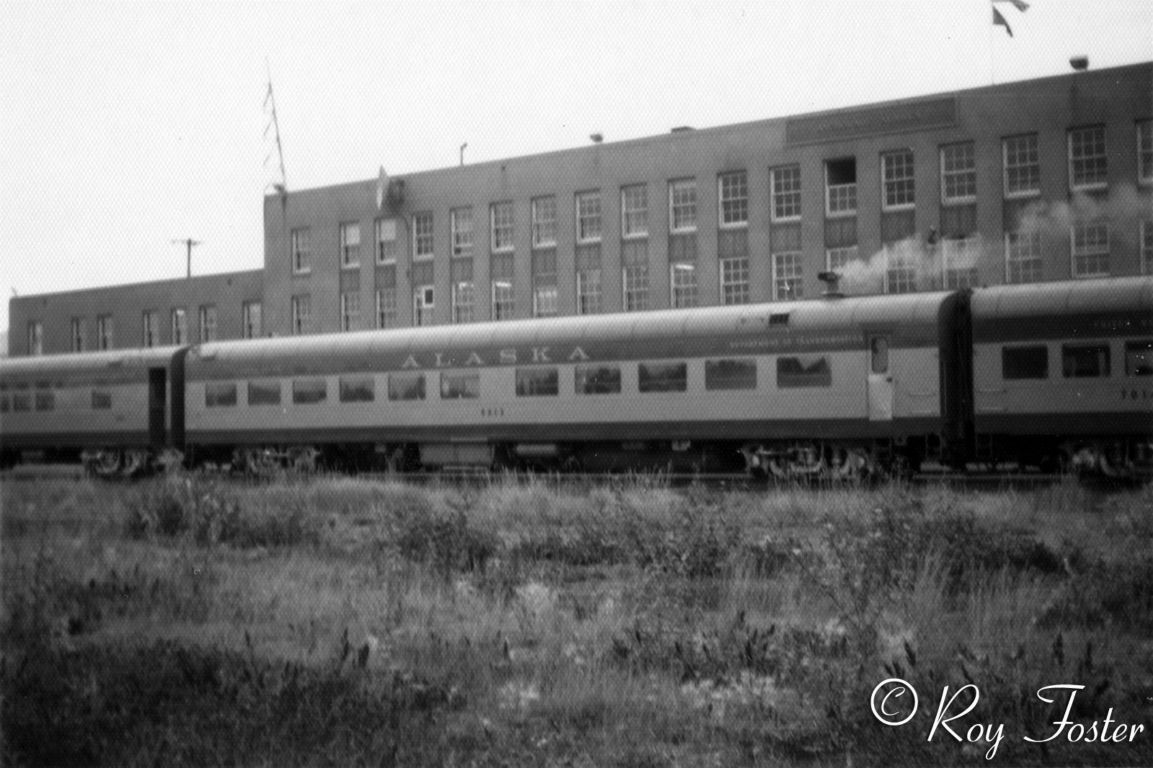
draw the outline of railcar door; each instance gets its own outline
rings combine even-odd
[[[893,417],[893,398],[894,390],[890,362],[890,336],[881,334],[868,336],[869,367],[868,372],[868,412],[870,421],[891,421]]]
[[[165,445],[166,433],[167,373],[166,368],[149,368],[148,373],[148,416],[149,442],[155,447],[161,447]]]

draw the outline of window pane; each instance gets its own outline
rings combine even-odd
[[[292,383],[294,404],[314,404],[326,401],[326,381],[323,379],[305,379],[303,380],[294,380]]]
[[[55,395],[54,391],[43,386],[38,385],[35,395],[35,411],[50,411],[55,410]]]
[[[388,379],[389,395],[389,400],[393,401],[408,400],[425,400],[425,383],[423,374],[391,374]]]
[[[111,392],[107,390],[97,389],[93,389],[91,395],[91,406],[93,410],[107,410],[112,408],[112,399]]]
[[[755,361],[750,359],[739,359],[735,360],[707,360],[705,364],[705,382],[706,390],[747,390],[756,388],[757,376]]]
[[[543,368],[521,369],[517,368],[516,373],[516,396],[548,396],[557,395],[559,390],[558,368]]]
[[[687,388],[687,363],[661,363],[639,364],[638,369],[638,387],[640,392],[684,392]]]
[[[1048,375],[1048,349],[1044,346],[1008,348],[1002,349],[1002,364],[1003,378],[1007,380],[1034,379],[1046,379]]]
[[[441,373],[441,399],[479,399],[479,373]]]
[[[1062,350],[1063,364],[1063,374],[1065,378],[1107,377],[1110,373],[1110,353],[1108,344],[1098,344],[1094,345],[1063,346]]]
[[[777,361],[777,388],[831,387],[832,383],[831,378],[831,371],[827,358],[823,357],[779,357]]]
[[[362,376],[360,377],[343,377],[339,378],[340,402],[374,402],[374,379],[370,376]]]
[[[577,394],[612,394],[621,392],[621,372],[618,366],[577,366],[575,370],[575,390]]]
[[[276,381],[250,381],[248,384],[248,406],[265,405],[280,405],[281,401],[281,390],[280,383]]]
[[[1126,342],[1125,351],[1125,370],[1127,376],[1153,376],[1153,340],[1139,340],[1141,341]]]
[[[235,406],[237,403],[237,386],[235,382],[207,382],[205,388],[205,403],[206,407],[224,407]]]

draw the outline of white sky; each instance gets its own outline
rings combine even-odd
[[[393,175],[454,165],[464,141],[468,163],[578,146],[598,131],[609,141],[662,133],[677,125],[705,127],[1068,72],[1070,54],[1087,54],[1094,69],[1153,59],[1153,3],[1148,0],[1031,0],[1027,13],[1001,3],[1015,38],[992,26],[989,0],[734,0],[467,2],[388,0],[348,3],[156,2],[6,2],[0,8],[0,324],[6,329],[9,296],[182,276],[185,250],[169,241],[190,236],[205,242],[193,252],[193,274],[257,268],[263,264],[262,195],[273,169],[264,167],[266,60],[271,68],[290,190],[374,178],[381,164]]]

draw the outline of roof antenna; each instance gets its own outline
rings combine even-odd
[[[275,140],[275,147],[278,158],[280,179],[278,183],[274,181],[269,183],[265,189],[272,186],[279,195],[287,195],[287,186],[281,139],[279,131],[277,114],[271,79],[270,67],[266,57],[266,66],[268,81],[268,86],[264,103],[264,109],[268,119],[264,132],[265,142],[269,137],[269,130],[273,131]],[[266,169],[272,157],[271,149],[264,160],[264,166]]]

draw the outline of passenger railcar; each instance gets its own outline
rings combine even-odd
[[[650,465],[705,471],[745,467],[777,473],[858,473],[894,456],[916,460],[944,436],[951,411],[944,403],[942,352],[949,356],[961,299],[957,294],[935,293],[465,325],[315,337],[206,344],[191,350],[186,363],[186,442],[196,453],[219,460],[238,451],[248,466],[286,455],[295,463],[332,452],[364,464],[383,454],[390,462],[424,466],[542,465],[604,469]]]
[[[981,462],[1014,461],[1051,468],[1078,468],[1110,475],[1150,474],[1153,469],[1153,280],[1117,278],[1023,286],[1004,286],[974,291],[971,304],[973,342],[975,458]]]
[[[185,350],[178,347],[156,348],[10,359],[0,364],[0,453],[4,464],[13,463],[22,453],[38,453],[52,459],[82,459],[93,471],[105,474],[133,473],[147,468],[166,446],[180,446],[183,442],[184,399],[181,387],[183,371],[180,359]]]

